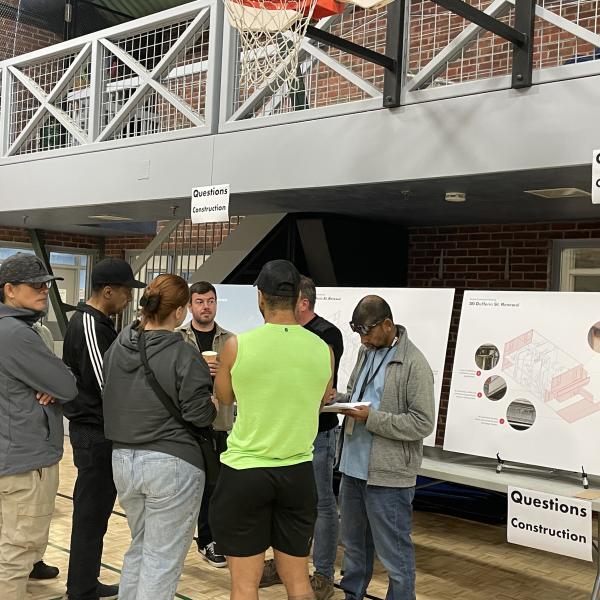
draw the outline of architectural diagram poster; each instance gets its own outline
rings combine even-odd
[[[423,353],[429,362],[434,375],[436,412],[436,424],[438,411],[454,295],[454,289],[382,288],[362,288],[318,287],[317,292],[317,301],[315,309],[318,314],[337,325],[341,331],[344,339],[344,352],[338,374],[338,389],[345,392],[348,380],[355,364],[360,344],[360,336],[352,332],[349,326],[353,311],[360,299],[369,294],[375,294],[381,296],[390,304],[395,322],[406,327],[410,338]],[[435,445],[435,431],[423,441],[430,446]]]
[[[495,292],[467,291],[464,296],[451,385],[444,446],[445,450],[490,457],[500,456],[504,460],[580,472],[583,465],[587,473],[600,474],[600,312],[600,293],[532,292]]]

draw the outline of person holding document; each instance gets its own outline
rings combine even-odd
[[[349,381],[347,394],[338,394],[336,400],[363,404],[341,411],[346,417],[343,429],[343,443],[339,468],[343,475],[340,489],[341,539],[345,549],[344,570],[341,586],[345,593],[345,600],[363,600],[372,575],[375,551],[388,572],[389,584],[386,598],[397,600],[415,600],[415,568],[414,549],[410,535],[412,528],[412,502],[414,496],[417,470],[421,463],[423,439],[434,430],[434,392],[432,371],[425,357],[411,341],[405,328],[395,324],[390,307],[382,297],[371,295],[362,299],[354,310],[350,327],[360,335],[362,344],[355,367]]]

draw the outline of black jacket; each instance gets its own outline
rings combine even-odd
[[[32,328],[33,323],[40,317],[39,313],[24,309],[12,308],[0,302],[0,476],[23,473],[56,464],[62,458],[64,437],[62,414],[62,405],[76,395],[75,380],[67,368],[48,348]],[[36,392],[45,392],[54,397],[57,403],[41,406],[36,397]]]
[[[78,393],[75,399],[66,406],[64,412],[66,417],[73,423],[103,427],[102,399],[103,375],[103,361],[105,353],[117,337],[114,325],[110,318],[94,308],[86,304],[80,304],[71,318],[69,322],[65,336],[63,350],[63,360],[76,377]]]
[[[156,451],[178,457],[200,468],[204,467],[201,450],[197,442],[170,414],[148,384],[138,349],[139,332],[132,326],[128,326],[121,333],[105,357],[104,417],[106,438],[113,441],[114,448],[127,448]],[[211,399],[212,389],[212,380],[208,366],[197,349],[186,343],[180,333],[160,330],[145,332],[145,337],[148,362],[158,382],[174,403],[184,420],[198,427],[206,427],[212,424],[217,413]]]

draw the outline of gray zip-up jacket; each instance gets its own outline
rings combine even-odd
[[[30,310],[13,308],[0,302],[0,476],[22,473],[54,465],[62,459],[64,437],[62,404],[74,398],[77,393],[75,379],[63,362],[52,353],[32,328],[33,324],[40,318],[40,314]],[[37,392],[44,392],[54,397],[56,402],[45,406],[40,405],[36,397]]]
[[[397,348],[392,359],[386,367],[383,393],[378,410],[370,409],[365,428],[373,435],[369,464],[368,485],[387,487],[411,487],[415,485],[417,471],[421,464],[423,451],[423,439],[433,432],[435,416],[433,374],[427,361],[421,352],[410,340],[405,327],[397,325],[398,337]],[[350,401],[354,391],[354,387],[363,367],[367,354],[366,348],[362,346],[359,351],[357,362],[348,383],[347,394],[338,394],[336,401]]]

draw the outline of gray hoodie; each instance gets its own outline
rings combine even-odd
[[[202,469],[204,465],[199,445],[187,431],[172,417],[148,384],[141,361],[138,346],[139,332],[131,325],[124,329],[105,355],[104,362],[105,385],[103,395],[104,430],[106,438],[112,440],[115,448],[142,449],[165,453],[182,459]],[[145,332],[146,350],[149,364],[157,380],[181,412],[183,419],[198,427],[206,427],[212,424],[217,413],[211,399],[212,381],[208,367],[198,350],[186,343],[180,333],[161,330]]]
[[[40,314],[30,310],[13,308],[0,302],[0,476],[22,473],[54,465],[62,458],[64,434],[61,404],[70,400],[77,394],[75,379],[63,362],[51,352],[32,328],[33,323],[40,318]],[[44,392],[54,397],[57,403],[41,406],[36,397],[37,392]]]

